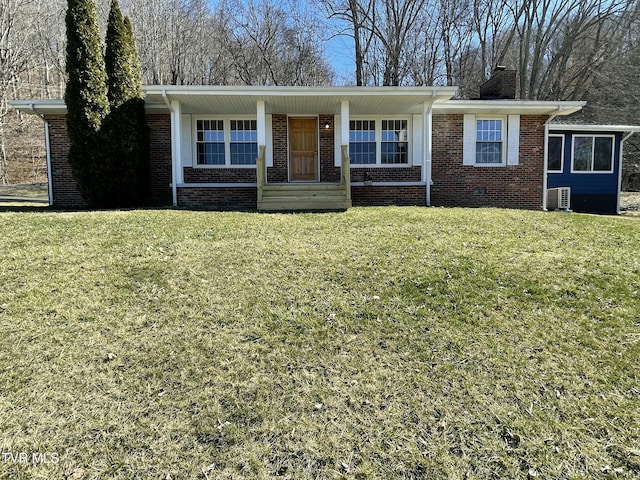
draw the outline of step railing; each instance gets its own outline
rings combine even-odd
[[[263,195],[263,191],[266,181],[266,164],[265,153],[266,147],[260,144],[259,149],[258,157],[256,159],[256,165],[257,187],[257,199],[259,202],[262,201]]]
[[[341,150],[341,166],[342,176],[341,183],[345,186],[346,194],[346,199],[351,201],[351,195],[350,172],[350,159],[348,155],[348,145],[342,145]]]

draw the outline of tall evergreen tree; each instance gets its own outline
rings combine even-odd
[[[141,71],[135,39],[129,20],[123,17],[117,0],[112,0],[107,27],[105,53],[105,62],[107,75],[108,95],[111,111],[102,128],[104,165],[106,169],[102,184],[104,195],[101,203],[105,206],[130,206],[142,204],[146,198],[148,173],[148,137],[141,79]]]
[[[92,186],[100,175],[100,165],[96,155],[96,136],[109,110],[109,104],[107,96],[107,79],[101,45],[95,4],[93,0],[68,0],[66,16],[67,42],[66,71],[68,80],[64,96],[67,108],[67,126],[70,143],[69,160],[80,191],[89,204],[95,204]]]

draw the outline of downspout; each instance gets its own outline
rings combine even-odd
[[[543,189],[542,210],[546,212],[547,210],[547,201],[548,179],[548,151],[549,129],[549,125],[559,114],[563,107],[558,107],[558,113],[553,114],[545,121],[544,126],[544,137],[543,168]]]
[[[618,169],[619,169],[618,176],[617,201],[616,214],[620,214],[620,198],[622,183],[623,158],[624,148],[624,142],[632,136],[636,132],[632,130],[625,136],[621,139],[620,146],[619,157],[620,159]]]
[[[173,206],[176,207],[177,205],[177,178],[175,161],[176,157],[176,150],[177,140],[175,137],[175,112],[172,107],[166,92],[163,88],[162,93],[163,99],[169,109],[171,118],[171,133],[172,137],[171,141],[172,147],[171,159],[172,167],[172,181],[171,185],[172,189],[172,196]]]
[[[46,157],[48,188],[48,192],[49,206],[53,206],[53,198],[52,175],[51,155],[50,148],[50,129],[48,120],[39,112],[35,108],[33,104],[30,104],[29,107],[32,112],[39,117],[44,121],[45,133],[45,147]]]

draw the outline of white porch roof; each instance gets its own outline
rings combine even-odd
[[[424,104],[447,102],[455,95],[457,89],[453,87],[279,87],[258,87],[246,86],[242,87],[180,86],[154,86],[145,88],[147,109],[162,108],[166,105],[165,99],[181,102],[183,113],[202,114],[256,114],[256,102],[264,101],[266,114],[340,114],[341,102],[348,101],[351,115],[405,114],[422,113]]]
[[[145,86],[144,90],[147,110],[169,112],[167,102],[176,101],[180,102],[183,114],[256,115],[257,101],[264,102],[266,114],[278,113],[299,115],[340,114],[342,101],[349,101],[349,115],[422,114],[425,105],[432,105],[433,114],[472,113],[490,115],[520,114],[525,115],[567,115],[579,111],[586,102],[571,101],[487,100],[452,100],[458,88],[429,86],[421,87],[285,87],[273,86],[265,87],[243,86]],[[14,100],[10,102],[14,107],[27,113],[54,114],[66,114],[66,107],[63,100]]]

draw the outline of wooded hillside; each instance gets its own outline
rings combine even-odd
[[[295,85],[459,85],[461,97],[472,97],[497,63],[518,69],[518,98],[542,100],[587,100],[589,104],[581,119],[599,123],[640,123],[640,27],[638,0],[297,0],[241,2],[236,0],[122,0],[122,11],[130,17],[137,37],[144,84]],[[8,98],[61,98],[65,83],[65,25],[66,0],[0,0],[0,183],[43,180],[43,146],[41,121],[8,111]],[[640,151],[634,141],[628,142],[625,178],[640,170]],[[98,15],[104,31],[109,8],[108,0],[97,0]],[[351,72],[333,63],[337,54],[346,54],[353,59]],[[337,52],[337,45],[348,45],[350,52]]]

